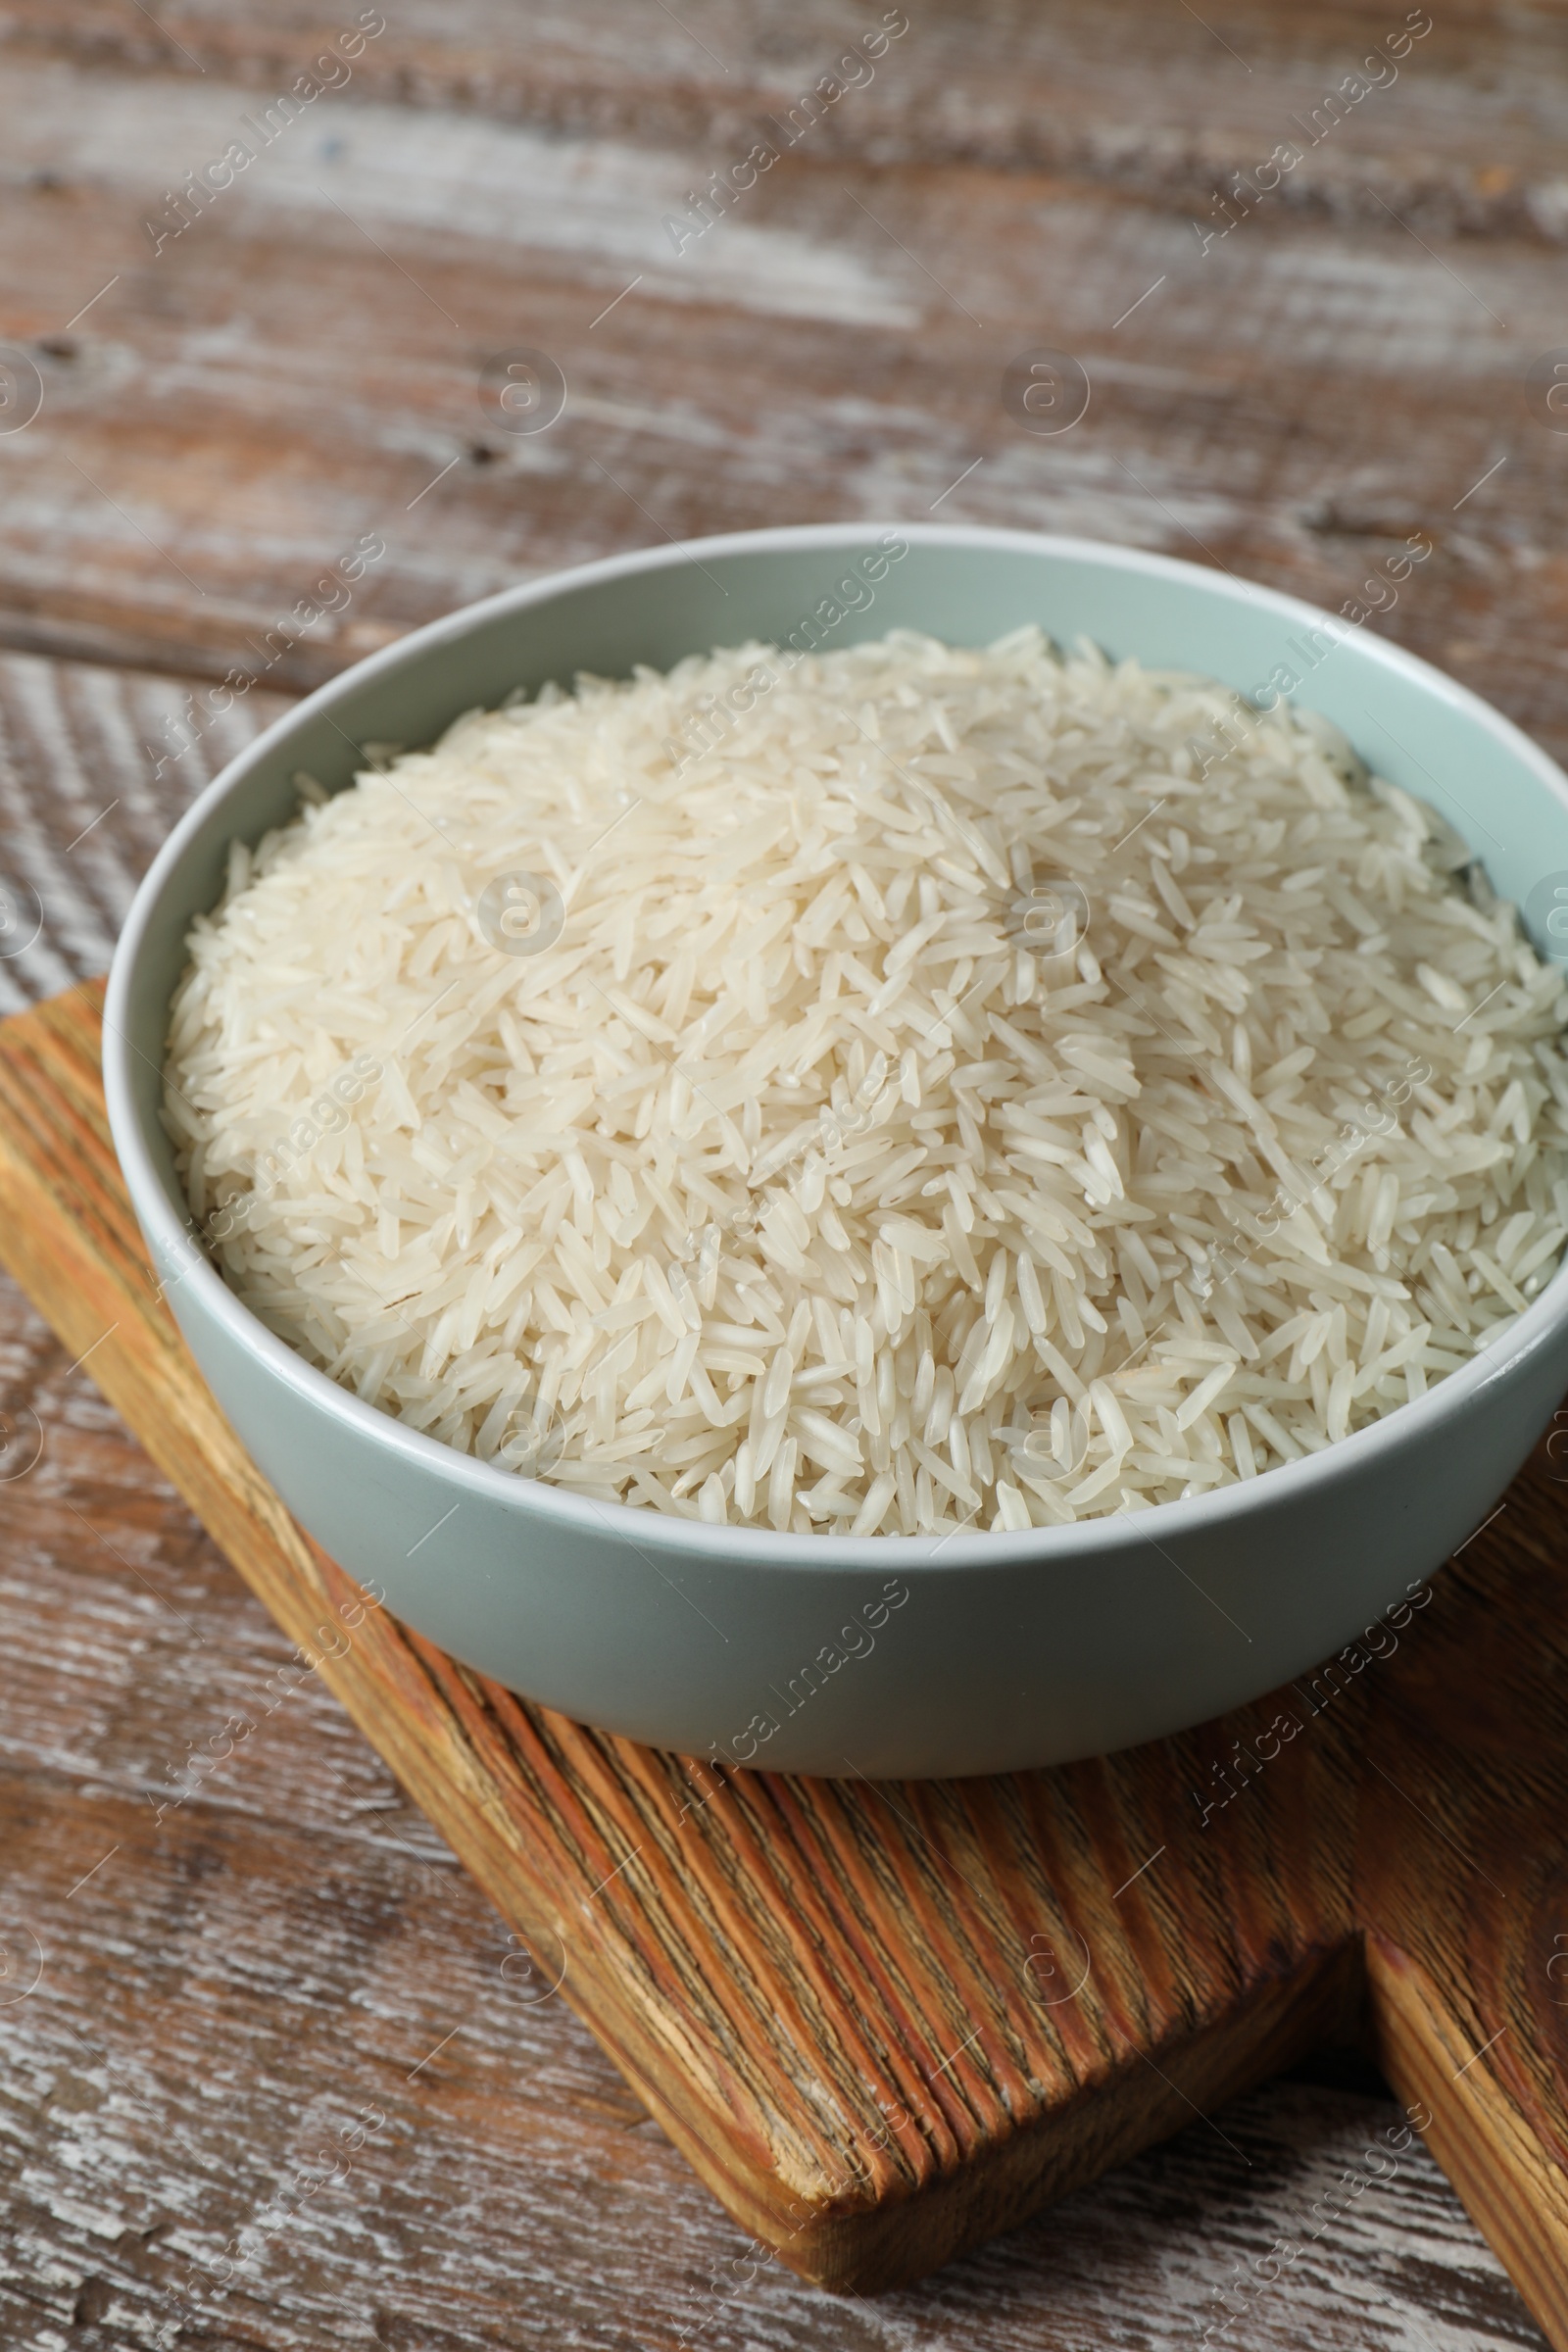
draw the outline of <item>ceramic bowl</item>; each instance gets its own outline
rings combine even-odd
[[[1568,1273],[1560,1273],[1498,1344],[1424,1396],[1316,1455],[1194,1499],[1056,1530],[861,1540],[720,1528],[585,1500],[457,1452],[359,1400],[283,1345],[228,1291],[198,1246],[157,1110],[168,1012],[192,917],[219,900],[229,840],[251,842],[295,812],[294,772],[348,786],[364,742],[426,745],[461,711],[584,669],[614,676],[749,637],[846,644],[904,625],[979,646],[1027,620],[1152,664],[1203,671],[1262,701],[1281,690],[1335,720],[1381,772],[1442,808],[1482,857],[1498,891],[1522,905],[1545,953],[1568,954],[1544,926],[1559,883],[1568,906],[1568,779],[1537,747],[1475,696],[1376,634],[1227,574],[1129,549],[997,530],[892,525],[893,557],[882,524],[766,530],[634,553],[526,583],[418,630],[315,692],[229,764],[180,822],[138,892],[113,965],[104,1057],[113,1132],[135,1210],[185,1338],[234,1429],[305,1528],[420,1633],[525,1696],[640,1740],[746,1766],[870,1776],[972,1775],[1102,1753],[1200,1722],[1299,1674],[1401,1602],[1483,1520],[1568,1389]]]

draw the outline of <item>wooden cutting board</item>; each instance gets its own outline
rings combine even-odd
[[[100,983],[0,1024],[0,1255],[278,1621],[464,1860],[523,1943],[515,1970],[541,1998],[560,1988],[759,2249],[825,2286],[866,2292],[910,2279],[1129,2157],[1322,2041],[1358,2041],[1373,2052],[1554,2345],[1568,2348],[1568,1470],[1549,1437],[1499,1510],[1444,1570],[1327,1668],[1200,1731],[1107,1759],[1012,1778],[889,1785],[723,1772],[586,1729],[500,1690],[397,1624],[303,1535],[245,1454],[196,1373],[149,1270],[108,1139],[99,1075]],[[1275,2267],[1305,2257],[1358,2190],[1350,2183]],[[1244,2319],[1266,2282],[1239,2277],[1216,2321]]]

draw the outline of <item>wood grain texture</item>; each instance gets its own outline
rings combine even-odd
[[[1401,24],[1404,12],[1368,0],[1291,11],[1250,0],[1192,24],[1124,0],[1088,13],[1057,5],[996,5],[974,9],[943,5],[918,11],[919,46],[906,69],[858,93],[864,103],[824,119],[821,146],[879,165],[946,163],[1075,174],[1182,206],[1200,207],[1261,116],[1298,109]],[[556,131],[676,143],[758,139],[847,43],[881,22],[875,7],[856,19],[818,0],[783,12],[712,0],[669,14],[598,5],[530,10],[525,40],[505,0],[469,0],[460,9],[412,0],[355,67],[361,96],[534,123]],[[1420,227],[1562,237],[1558,8],[1507,9],[1484,1],[1440,12],[1436,70],[1416,102],[1416,122],[1384,121],[1367,134],[1382,194],[1426,208]],[[4,42],[16,55],[283,88],[354,15],[305,0],[251,13],[226,0],[190,0],[150,20],[127,0],[22,1],[7,12]],[[1371,217],[1355,157],[1326,144],[1286,199],[1302,212]]]
[[[263,1599],[524,1940],[526,1982],[563,1990],[694,2167],[765,2250],[805,2277],[861,2295],[904,2283],[1074,2189],[1316,2045],[1367,2035],[1553,2343],[1568,2344],[1568,2042],[1554,1983],[1568,1945],[1568,1851],[1560,1786],[1568,1746],[1568,1640],[1520,1632],[1559,1621],[1552,1538],[1562,1498],[1538,1465],[1447,1571],[1325,1672],[1188,1737],[1060,1771],[956,1784],[826,1783],[714,1770],[573,1725],[456,1665],[375,1607],[298,1531],[231,1436],[187,1357],[123,1203],[96,1088],[98,991],[81,987],[0,1030],[0,1194],[7,1262]],[[213,1749],[223,1761],[256,1726],[232,1716]],[[1385,2135],[1377,2170],[1412,2144],[1408,2125]]]
[[[917,9],[866,87],[853,90],[702,237],[678,252],[664,222],[713,172],[733,166],[865,25],[824,6],[511,12],[494,0],[401,9],[353,69],[162,251],[145,232],[172,179],[214,158],[338,27],[319,5],[257,13],[229,0],[146,12],[130,0],[28,0],[5,14],[0,333],[26,348],[45,379],[42,414],[0,443],[0,630],[12,646],[308,685],[403,628],[527,573],[665,536],[812,517],[937,514],[1085,532],[1222,564],[1338,607],[1411,528],[1438,549],[1385,619],[1392,633],[1494,694],[1555,748],[1568,744],[1563,539],[1568,445],[1529,405],[1525,369],[1561,341],[1560,256],[1568,221],[1560,11],[1446,9],[1383,87],[1303,149],[1301,164],[1206,253],[1194,227],[1400,22],[1401,9],[1287,10],[1243,0],[1223,20],[1147,4]],[[1095,384],[1089,416],[1059,440],[1036,440],[1003,407],[1002,368],[1043,342],[1077,353]],[[510,435],[478,403],[483,361],[521,342],[553,353],[570,387],[565,416],[545,434]],[[388,548],[351,600],[270,657],[266,638],[365,532]]]
[[[1443,7],[1431,36],[1205,259],[1191,227],[1404,12],[1364,6],[922,5],[877,71],[683,258],[660,223],[881,14],[715,0],[517,11],[491,0],[400,0],[354,74],[188,232],[151,258],[142,218],[356,14],[313,0],[14,0],[0,23],[0,339],[22,343],[46,379],[40,418],[1,441],[0,872],[39,891],[46,919],[36,950],[0,963],[0,1012],[100,967],[134,878],[190,789],[253,727],[270,688],[297,689],[454,602],[555,564],[691,529],[894,512],[1084,529],[1231,565],[1337,606],[1414,524],[1439,548],[1379,622],[1567,751],[1561,542],[1567,447],[1525,404],[1522,368],[1563,340],[1562,8]],[[285,1652],[178,1502],[12,1289],[0,1281],[0,1411],[39,1413],[49,1449],[33,1476],[0,1491],[2,1882],[50,1945],[46,1986],[0,2018],[0,2338],[119,2352],[176,2320],[203,2343],[800,2346],[1021,2351],[1190,2341],[1231,2279],[1232,2342],[1450,2352],[1540,2339],[1419,2147],[1317,2235],[1311,2208],[1396,2118],[1365,2095],[1301,2083],[1251,2096],[924,2284],[871,2304],[827,2305],[746,2246],[628,2099],[559,1998],[528,2007],[495,1977],[495,1922],[313,1677],[218,1778],[72,1895],[184,1754],[246,1703]],[[275,2235],[255,2225],[319,2112],[343,2118],[398,2083],[396,2160],[316,2196]],[[999,412],[1001,361],[1044,341],[1079,349],[1096,381],[1090,417],[1058,443],[1031,441]],[[503,436],[475,398],[480,358],[520,340],[557,349],[572,388],[567,416],[537,441]],[[389,547],[353,598],[274,659],[265,640],[349,542],[376,529]],[[257,2261],[225,2299],[171,2283],[243,2227]],[[237,660],[259,682],[221,722],[205,692]],[[206,723],[184,758],[159,769],[189,692]],[[36,653],[147,664],[121,677]],[[472,2008],[455,2042],[411,2082],[407,2074]]]
[[[0,1016],[104,968],[136,884],[179,812],[221,765],[288,706],[286,699],[263,689],[196,733],[188,727],[189,700],[201,681],[0,653],[0,890],[7,894],[0,915]]]

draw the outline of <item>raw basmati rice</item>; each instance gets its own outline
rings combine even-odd
[[[1056,649],[1031,627],[976,653],[908,634],[795,662],[758,644],[466,715],[432,749],[390,759],[330,800],[304,778],[301,815],[250,852],[235,844],[222,906],[196,923],[171,1027],[166,1112],[192,1204],[233,1288],[272,1329],[361,1396],[439,1439],[591,1497],[721,1523],[865,1535],[1052,1525],[1196,1494],[1316,1450],[1421,1393],[1494,1341],[1553,1273],[1568,1230],[1566,992],[1440,816],[1364,769],[1341,736],[1307,712],[1246,713],[1214,683]]]

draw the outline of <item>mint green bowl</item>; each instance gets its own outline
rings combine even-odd
[[[1422,1397],[1312,1457],[1191,1500],[1046,1532],[858,1539],[719,1528],[584,1500],[459,1453],[357,1399],[276,1340],[229,1292],[198,1247],[157,1107],[168,1013],[191,918],[220,898],[229,839],[252,841],[295,812],[295,770],[347,787],[364,741],[425,745],[463,710],[586,668],[610,676],[749,638],[787,639],[811,613],[834,645],[906,626],[979,646],[1027,621],[1154,665],[1204,671],[1250,695],[1298,679],[1296,700],[1335,720],[1382,773],[1441,808],[1483,858],[1498,891],[1529,907],[1568,878],[1568,778],[1507,720],[1421,661],[1284,596],[1156,555],[1070,540],[925,524],[894,528],[906,552],[864,591],[883,525],[813,526],[726,537],[619,557],[512,590],[416,631],[312,695],[230,764],[184,817],[138,892],[113,965],[106,1019],[106,1077],[113,1132],[137,1215],[186,1340],[235,1430],[306,1529],[412,1624],[474,1667],[564,1713],[667,1747],[759,1767],[867,1776],[962,1775],[1069,1760],[1160,1736],[1255,1697],[1343,1645],[1441,1563],[1486,1515],[1568,1388],[1568,1274],[1560,1273],[1495,1347]]]

